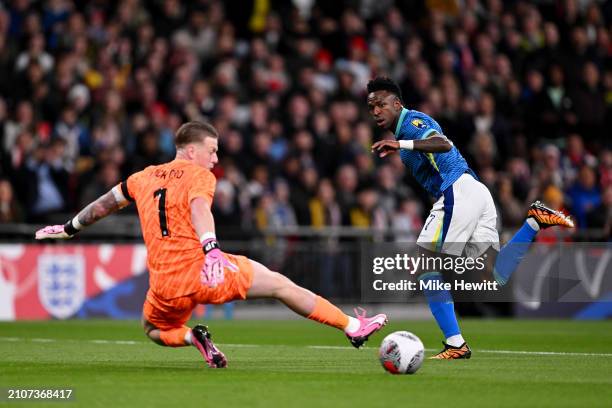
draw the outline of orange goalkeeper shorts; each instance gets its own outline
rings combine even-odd
[[[143,307],[143,315],[145,319],[159,329],[164,330],[181,327],[188,321],[195,307],[199,304],[220,304],[236,300],[244,300],[252,284],[253,278],[253,269],[250,260],[243,256],[224,253],[228,260],[238,267],[238,271],[234,272],[226,268],[223,283],[214,288],[203,286],[200,290],[189,295],[168,299],[161,298],[149,289]]]

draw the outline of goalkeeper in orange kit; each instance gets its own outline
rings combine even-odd
[[[286,277],[247,257],[223,253],[215,236],[215,227],[211,208],[216,182],[211,170],[218,161],[218,132],[211,125],[200,122],[187,122],[178,129],[175,140],[177,153],[175,159],[165,164],[149,167],[132,175],[86,207],[64,225],[48,226],[36,232],[36,239],[65,239],[73,237],[81,229],[133,202],[137,205],[144,241],[146,246],[150,285],[143,308],[143,326],[148,337],[158,344],[173,347],[192,345],[198,349],[210,367],[226,367],[226,356],[213,344],[208,327],[201,325],[190,328],[185,325],[197,304],[219,304],[238,299],[277,298],[295,312],[307,318],[342,330],[357,349],[374,333],[387,323],[387,315],[381,314],[368,318],[363,311],[355,317],[349,316],[325,299],[294,283]]]

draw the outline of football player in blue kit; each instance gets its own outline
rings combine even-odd
[[[499,285],[506,284],[528,249],[539,230],[555,225],[573,228],[572,220],[560,212],[548,208],[537,201],[530,206],[524,224],[508,243],[500,250],[498,233],[496,227],[497,214],[493,199],[487,187],[481,183],[459,151],[444,134],[440,126],[433,118],[419,111],[407,109],[402,103],[400,89],[394,81],[385,77],[377,77],[367,84],[367,103],[369,112],[379,127],[394,132],[394,140],[382,140],[373,144],[372,151],[378,153],[381,158],[398,151],[402,161],[416,180],[436,201],[417,240],[418,247],[425,253],[435,253],[447,256],[459,256],[468,252],[474,257],[495,250],[493,276]],[[431,358],[438,359],[466,359],[471,357],[471,351],[461,333],[454,309],[453,299],[449,290],[423,290],[431,311],[445,338],[443,350]],[[424,271],[418,276],[421,281],[434,280],[443,281],[440,271]],[[427,287],[440,287],[440,285],[430,285]]]

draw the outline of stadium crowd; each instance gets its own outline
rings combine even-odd
[[[371,143],[383,136],[367,115],[364,86],[374,75],[387,75],[401,84],[405,105],[433,116],[495,196],[501,228],[515,228],[522,223],[528,203],[538,198],[575,216],[579,227],[612,230],[612,118],[612,4],[574,0],[539,2],[489,0],[485,1],[283,1],[259,0],[241,2],[157,0],[89,1],[54,0],[42,1],[16,0],[0,3],[0,222],[44,222],[82,207],[136,170],[174,158],[173,133],[186,120],[209,120],[220,132],[220,164],[214,169],[218,180],[214,210],[220,238],[225,230],[301,225],[395,228],[406,238],[416,237],[432,201],[408,175],[398,156],[378,160],[370,151]]]

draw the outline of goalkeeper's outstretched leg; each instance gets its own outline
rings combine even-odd
[[[279,300],[296,313],[314,321],[343,330],[349,340],[353,346],[359,348],[366,342],[371,335],[381,329],[387,322],[387,316],[382,313],[369,318],[365,316],[365,311],[356,312],[356,317],[348,316],[332,303],[308,290],[297,285],[285,276],[279,273],[271,271],[263,265],[250,259],[253,266],[253,282],[247,293],[247,298],[273,298]]]

